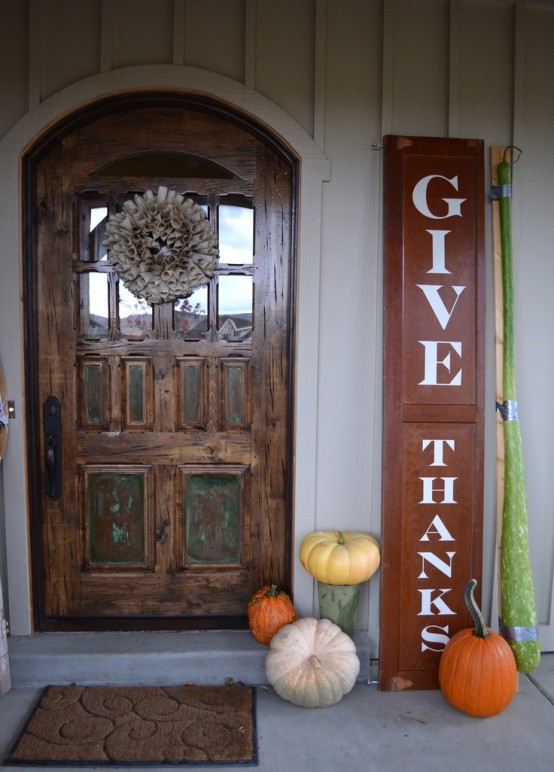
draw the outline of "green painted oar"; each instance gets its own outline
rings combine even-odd
[[[540,663],[540,648],[528,540],[528,526],[522,446],[517,404],[515,373],[514,320],[511,223],[511,165],[504,158],[497,166],[498,175],[503,301],[503,390],[504,402],[498,407],[503,419],[505,454],[505,475],[500,564],[501,631],[513,650],[518,670],[522,672],[532,672]]]

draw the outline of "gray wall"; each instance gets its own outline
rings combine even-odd
[[[250,87],[287,112],[314,139],[331,163],[331,179],[324,185],[321,235],[316,500],[318,527],[353,527],[380,533],[380,449],[382,301],[381,154],[378,146],[384,133],[482,138],[489,147],[514,143],[524,151],[514,170],[514,228],[518,390],[526,466],[531,542],[540,622],[550,625],[554,542],[554,505],[549,482],[554,459],[554,418],[548,409],[554,378],[554,306],[549,297],[554,281],[553,143],[554,137],[554,1],[494,0],[163,0],[0,0],[1,28],[0,61],[0,137],[55,93],[88,77],[136,65],[186,65],[208,70]],[[487,442],[485,524],[485,610],[494,613],[496,498],[493,254],[490,214],[487,210]],[[363,621],[371,629],[378,629],[378,580],[373,582]],[[0,266],[16,258],[0,249]]]

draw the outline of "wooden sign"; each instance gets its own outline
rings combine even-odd
[[[484,156],[483,141],[473,140],[387,136],[384,147],[384,371],[382,582],[379,670],[379,688],[386,690],[437,688],[439,657],[451,635],[472,623],[463,599],[463,589],[471,577],[481,581],[482,543],[484,354]]]

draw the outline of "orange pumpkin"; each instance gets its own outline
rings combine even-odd
[[[278,590],[276,585],[268,585],[263,587],[254,594],[248,604],[248,620],[251,631],[256,640],[264,644],[269,644],[274,634],[284,625],[294,622],[298,617],[290,597],[283,591]]]
[[[465,601],[475,624],[475,629],[467,628],[456,633],[447,644],[441,656],[439,667],[439,683],[443,694],[451,705],[461,711],[476,717],[487,717],[497,715],[509,705],[517,689],[517,668],[514,655],[510,646],[502,636],[491,630],[487,630],[482,614],[475,601],[473,592],[477,582],[473,578],[465,588]]]

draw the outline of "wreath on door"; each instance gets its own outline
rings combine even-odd
[[[107,223],[104,244],[108,249],[108,258],[126,288],[134,295],[152,304],[158,304],[189,296],[196,287],[206,283],[213,276],[218,257],[217,237],[207,219],[204,209],[194,201],[160,185],[156,195],[150,190],[124,203],[121,211],[111,216]]]

